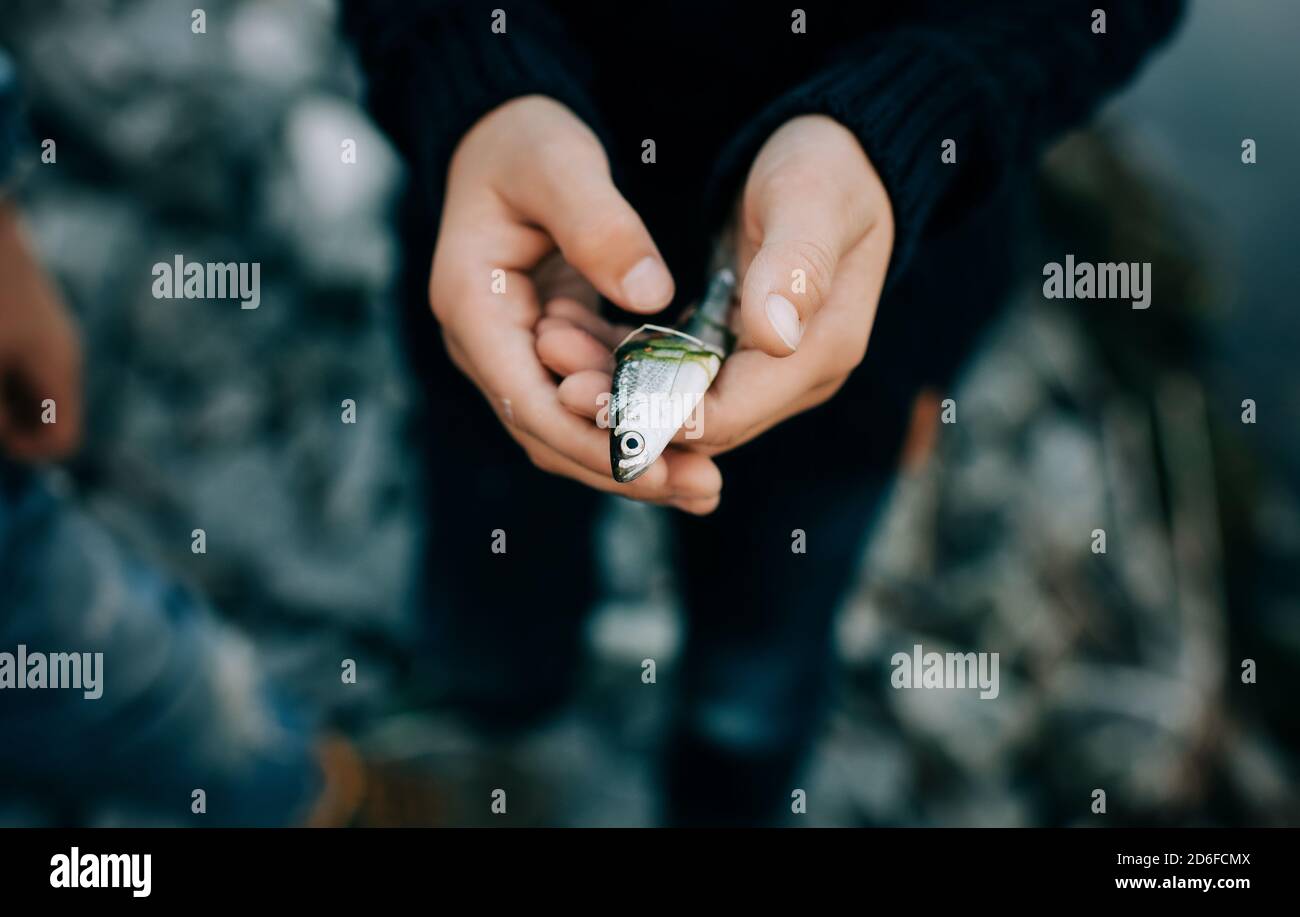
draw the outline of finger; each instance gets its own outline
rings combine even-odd
[[[456,306],[441,305],[438,310],[443,314],[443,336],[453,361],[478,387],[504,425],[513,433],[525,434],[542,442],[570,460],[598,469],[601,464],[593,459],[599,434],[559,403],[554,382],[537,355],[533,325],[538,312],[532,287],[526,275],[516,271],[507,273],[505,295],[493,295],[471,285],[463,288],[462,301]],[[451,281],[445,281],[439,295],[450,295]],[[593,437],[584,443],[584,435]]]
[[[79,441],[78,436],[56,430],[57,424],[41,425],[33,428],[25,427],[16,427],[6,424],[0,435],[0,441],[3,445],[5,453],[15,460],[26,462],[38,462],[56,460],[66,457],[74,452]]]
[[[720,502],[720,496],[708,499],[672,501],[671,505],[675,508],[688,513],[699,516],[707,515],[716,510]]]
[[[489,207],[464,207],[444,216],[444,230],[431,272],[430,300],[452,360],[478,387],[511,436],[522,443],[537,466],[611,491],[615,484],[610,474],[608,435],[560,405],[555,383],[537,355],[535,329],[541,314],[536,290],[527,271],[541,254],[532,235],[520,234]],[[667,467],[650,470],[629,495],[664,501],[676,496],[664,489]]]
[[[809,382],[792,361],[773,358],[755,351],[742,351],[734,355],[706,394],[704,400],[674,437],[674,444],[710,455],[738,446],[787,417],[817,403],[824,389]],[[607,408],[612,380],[608,371],[586,370],[567,376],[558,387],[560,401],[567,409],[580,416],[607,423]]]
[[[678,495],[666,478],[669,468],[656,463],[639,479],[628,486],[616,484],[611,478],[608,433],[561,405],[555,384],[547,377],[540,383],[532,372],[546,373],[534,354],[529,366],[515,365],[508,373],[494,367],[485,373],[481,385],[506,429],[522,442],[534,444],[528,452],[534,463],[545,470],[571,477],[598,488],[640,499],[663,500]],[[683,485],[686,495],[701,496],[690,490],[697,478],[688,477]],[[481,367],[484,361],[474,357],[472,344],[468,349],[468,363]],[[703,495],[712,492],[706,485]]]
[[[697,408],[690,428],[678,432],[679,441],[695,449],[714,450],[731,449],[747,440],[750,430],[766,418],[781,412],[789,402],[809,387],[800,361],[772,357],[758,350],[737,351],[727,362]]]
[[[81,352],[75,331],[69,330],[68,335],[60,337],[58,345],[49,348],[39,366],[28,364],[27,370],[36,390],[41,393],[39,403],[50,402],[53,422],[41,425],[43,446],[48,458],[63,458],[73,453],[80,444],[83,425],[82,415],[83,409]]]
[[[759,235],[760,247],[745,271],[741,299],[742,324],[753,345],[773,356],[786,356],[797,351],[809,321],[821,309],[830,294],[841,255],[861,240],[867,229],[862,207],[845,206],[842,193],[821,175],[788,175],[766,181],[766,187],[747,197],[748,217]]]
[[[603,436],[608,439],[608,422],[602,413],[608,406],[611,377],[608,372],[590,370],[576,373],[566,378],[559,386],[560,401],[576,415],[606,423],[606,427],[599,427]],[[668,464],[672,487],[677,493],[698,492],[715,492],[721,488],[721,473],[711,460],[706,464],[697,462],[699,458],[705,457],[703,453],[671,446],[663,454],[662,461]],[[703,510],[711,513],[713,506]],[[699,507],[688,511],[696,512]]]
[[[570,459],[577,460],[570,448],[571,437],[587,428],[559,404],[552,378],[537,356],[534,328],[542,314],[534,285],[527,271],[541,254],[528,234],[517,232],[504,210],[479,202],[445,211],[442,232],[431,270],[430,303],[442,329],[444,341],[455,365],[470,378],[505,425],[542,440]]]
[[[839,261],[840,280],[813,323],[809,324],[798,352],[777,358],[756,349],[740,349],[728,359],[698,408],[692,429],[683,430],[677,441],[713,453],[735,447],[787,418],[830,399],[865,356],[888,258],[890,240],[886,234],[871,232]]]
[[[828,356],[823,349],[813,348],[811,342],[800,358],[773,358],[756,350],[738,351],[728,360],[700,404],[674,436],[674,444],[712,455],[738,446],[785,419],[827,400],[838,388],[846,375],[823,374],[820,357]],[[558,388],[559,401],[568,410],[581,417],[607,424],[612,377],[607,368],[577,371],[563,379]],[[812,334],[844,336],[836,326]]]
[[[583,308],[594,311],[599,307],[599,295],[595,289],[580,273],[564,260],[562,254],[556,249],[543,259],[531,272],[540,300],[545,303],[559,299],[574,303]]]
[[[714,507],[722,489],[722,474],[713,459],[700,453],[669,446],[656,463],[666,465],[668,489],[678,501],[714,501]]]
[[[710,459],[700,465],[701,456],[671,456],[657,463],[635,482],[625,485],[614,482],[610,472],[608,433],[563,407],[559,402],[556,387],[537,354],[535,329],[541,316],[535,287],[526,271],[540,254],[534,237],[511,233],[489,209],[478,211],[457,211],[480,217],[463,222],[444,216],[444,232],[431,274],[430,294],[450,355],[483,393],[509,433],[524,446],[536,466],[569,477],[600,490],[655,502],[710,500],[720,489],[720,475]],[[504,265],[509,268],[490,285],[482,281]],[[686,476],[681,480],[674,472],[680,466]]]
[[[544,365],[553,372],[563,377],[585,370],[603,371],[609,374],[613,369],[613,355],[609,348],[601,343],[584,330],[558,318],[542,318],[537,327],[537,352]]]
[[[692,512],[710,511],[716,506],[722,483],[721,474],[713,460],[703,455],[679,450],[669,450],[641,476],[628,484],[615,483],[608,470],[607,436],[605,456],[606,467],[603,472],[595,472],[558,454],[547,445],[525,434],[520,434],[519,438],[535,465],[547,472],[571,478],[595,489],[640,501],[668,505],[680,505]]]
[[[536,290],[524,262],[527,256],[536,256],[531,237],[512,235],[513,229],[502,222],[506,215],[484,208],[465,207],[444,218],[444,232],[435,255],[430,285],[431,304],[440,322],[446,347],[456,365],[474,382],[508,431],[517,439],[524,435],[543,444],[565,459],[595,474],[608,475],[608,441],[591,423],[577,417],[559,403],[554,380],[537,355],[535,329],[541,314]]]
[[[596,147],[566,146],[559,150],[541,149],[536,170],[510,170],[499,179],[499,193],[523,217],[541,227],[555,240],[565,259],[611,301],[628,310],[647,313],[661,310],[671,301],[674,291],[673,279],[640,217],[614,186],[603,151]]]
[[[598,314],[594,309],[572,299],[564,298],[557,298],[548,302],[544,311],[547,316],[566,320],[585,330],[608,347],[612,351],[634,329],[626,325],[611,323]]]
[[[558,394],[561,404],[567,409],[580,416],[599,421],[603,416],[602,411],[608,408],[612,382],[611,370],[607,369],[581,370],[566,376],[558,386]],[[608,423],[607,416],[604,423]]]
[[[69,335],[65,346],[47,347],[38,355],[30,355],[12,369],[5,380],[2,411],[3,417],[1,438],[10,456],[25,461],[57,460],[73,453],[80,443],[82,422],[81,417],[80,362],[74,336]]]
[[[592,468],[561,453],[542,440],[528,434],[518,428],[507,425],[507,429],[520,443],[534,465],[545,472],[570,478],[593,488],[616,494],[619,486],[608,471]],[[667,490],[668,468],[664,467],[651,467],[643,476],[621,493],[635,499],[654,502],[665,502],[677,496]],[[607,446],[605,452],[605,466],[609,464]],[[590,432],[597,432],[593,426]]]
[[[738,351],[728,360],[687,424],[675,436],[674,441],[686,447],[713,454],[735,448],[788,417],[823,401],[838,387],[838,383],[824,379],[810,340],[804,355],[782,358],[772,357],[757,350]]]

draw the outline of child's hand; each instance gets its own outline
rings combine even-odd
[[[80,439],[82,402],[81,383],[81,351],[76,326],[54,286],[26,243],[14,211],[0,202],[0,446],[10,457],[30,461],[60,458],[74,450]],[[47,415],[43,402],[53,400],[53,423],[43,422]]]
[[[451,163],[441,226],[430,278],[430,301],[452,359],[483,393],[512,437],[517,440],[537,467],[601,489],[642,500],[671,504],[692,512],[709,512],[717,503],[722,480],[713,461],[702,455],[675,450],[633,484],[617,485],[610,475],[608,434],[563,408],[555,383],[537,356],[535,334],[543,303],[586,312],[594,307],[594,288],[625,309],[649,314],[664,308],[673,297],[673,281],[642,221],[613,185],[604,152],[596,136],[568,109],[549,98],[532,96],[512,100],[481,119],[461,140]]]
[[[695,431],[679,431],[676,442],[711,455],[734,448],[788,418],[823,403],[832,397],[864,357],[893,243],[893,213],[886,191],[856,138],[837,122],[825,116],[803,116],[787,122],[768,139],[751,168],[736,217],[737,265],[743,284],[738,320],[739,344],[701,403]],[[546,328],[539,343],[552,368],[566,376],[560,387],[560,399],[574,412],[595,418],[600,394],[610,389],[609,353],[599,361],[594,346],[579,347],[572,332],[563,340],[558,329]],[[615,336],[610,330],[587,328],[596,338],[607,342]]]

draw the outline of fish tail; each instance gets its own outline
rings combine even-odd
[[[736,287],[736,275],[728,268],[723,268],[713,273],[704,296],[680,326],[680,330],[729,355],[735,339],[729,327],[729,314]]]

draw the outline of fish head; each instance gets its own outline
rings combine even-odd
[[[655,421],[648,397],[634,395],[627,403],[618,423],[611,431],[610,444],[611,468],[614,479],[620,483],[629,483],[643,474],[658,458],[671,441],[679,425]]]
[[[612,475],[618,483],[628,483],[640,476],[658,459],[694,411],[721,365],[722,356],[695,338],[670,329],[644,325],[642,331],[631,335],[617,351],[610,414],[611,426],[610,447]]]

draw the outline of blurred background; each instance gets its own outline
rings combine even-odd
[[[909,454],[839,626],[840,697],[807,779],[810,823],[844,825],[1089,825],[1092,788],[1107,788],[1108,824],[1273,825],[1300,821],[1300,731],[1294,678],[1300,674],[1300,391],[1295,214],[1299,212],[1300,8],[1290,0],[1232,4],[1193,1],[1178,36],[1092,125],[1051,151],[1039,181],[1040,230],[1023,253],[1024,284],[955,391],[960,421]],[[189,582],[256,647],[256,668],[376,761],[436,788],[445,823],[488,821],[481,798],[507,774],[524,785],[513,821],[583,825],[646,825],[654,820],[653,764],[667,710],[679,627],[659,511],[611,498],[603,526],[604,597],[590,625],[591,651],[581,699],[565,718],[525,741],[485,744],[429,708],[411,682],[412,560],[421,528],[457,522],[419,519],[407,382],[390,301],[397,249],[389,214],[402,182],[400,163],[360,108],[361,81],[328,0],[206,0],[207,35],[192,41],[190,9],[171,0],[5,0],[0,39],[20,73],[32,137],[18,198],[39,250],[82,322],[87,351],[88,443],[54,478],[58,486],[140,554]],[[1040,266],[1071,251],[1081,260],[1151,260],[1156,285],[1149,312],[1042,299]],[[1000,648],[1000,701],[965,692],[891,690],[889,656],[917,642],[937,651]],[[261,262],[261,308],[154,299],[150,267],[179,251],[189,260]],[[55,820],[39,799],[6,800],[0,786],[0,818],[27,825]],[[84,799],[89,820],[189,823],[188,814],[100,812]],[[58,165],[39,164],[39,138],[58,138]],[[660,685],[641,684],[640,661],[658,659]],[[362,167],[340,162],[341,139],[355,139]],[[1089,552],[1094,527],[1111,533],[1106,555]],[[356,400],[357,424],[339,423],[341,400]],[[357,684],[340,683],[343,658],[357,660]],[[191,553],[193,528],[207,530],[207,554]],[[1241,163],[1242,139],[1257,141],[1258,163]],[[1258,403],[1258,423],[1242,424],[1242,399]],[[1257,683],[1241,682],[1245,658],[1257,661]]]

